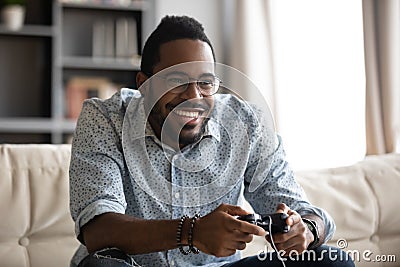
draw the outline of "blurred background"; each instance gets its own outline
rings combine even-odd
[[[55,0],[2,0],[0,34],[0,143],[67,143],[71,140],[76,121],[83,100],[92,96],[106,98],[124,86],[135,88],[135,75],[139,70],[141,50],[147,37],[165,15],[189,15],[200,21],[214,46],[218,62],[229,65],[247,74],[264,96],[275,119],[276,131],[282,136],[290,164],[297,170],[348,165],[363,159],[366,154],[379,154],[400,151],[400,2],[396,0],[253,0],[249,1],[239,0],[102,0]],[[244,87],[240,94],[250,101],[257,102],[255,95]]]

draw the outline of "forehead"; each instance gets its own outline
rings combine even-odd
[[[178,71],[197,76],[206,73],[213,73],[214,64],[210,64],[214,61],[212,51],[210,46],[205,42],[198,40],[184,39],[180,39],[165,43],[160,46],[160,60],[154,67],[153,72],[155,73],[168,68],[172,71]],[[190,62],[195,62],[197,63],[186,64]]]

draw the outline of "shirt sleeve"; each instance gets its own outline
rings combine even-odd
[[[312,214],[319,216],[323,221],[325,225],[325,238],[324,242],[326,242],[332,237],[335,230],[335,225],[332,219],[328,213],[322,209],[310,204],[306,196],[304,191],[296,181],[293,172],[285,159],[285,154],[282,143],[281,137],[277,136],[276,144],[274,144],[275,150],[270,155],[265,155],[264,151],[268,151],[265,142],[259,141],[255,142],[248,167],[245,173],[245,189],[244,193],[245,197],[249,202],[257,213],[263,214],[268,213],[275,213],[277,205],[283,202],[292,209],[297,211],[301,216]],[[254,180],[256,182],[254,187]]]
[[[69,171],[70,179],[70,209],[72,217],[75,222],[75,234],[83,244],[80,234],[80,228],[96,216],[108,212],[125,213],[126,205],[122,181],[123,177],[123,157],[119,134],[110,116],[118,116],[107,109],[102,100],[85,100],[77,125],[72,146],[70,167]]]

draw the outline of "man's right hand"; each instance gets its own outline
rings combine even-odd
[[[246,248],[246,244],[252,241],[254,235],[263,236],[267,233],[260,227],[247,222],[238,220],[233,216],[240,216],[250,214],[238,206],[234,206],[226,204],[222,204],[212,212],[205,216],[197,220],[193,233],[193,245],[203,252],[209,254],[219,257],[224,257],[232,255],[238,250],[242,250]]]

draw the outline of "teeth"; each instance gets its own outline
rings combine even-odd
[[[192,112],[181,110],[174,110],[174,114],[175,113],[180,116],[182,116],[194,118],[198,118],[199,114],[199,112]]]

